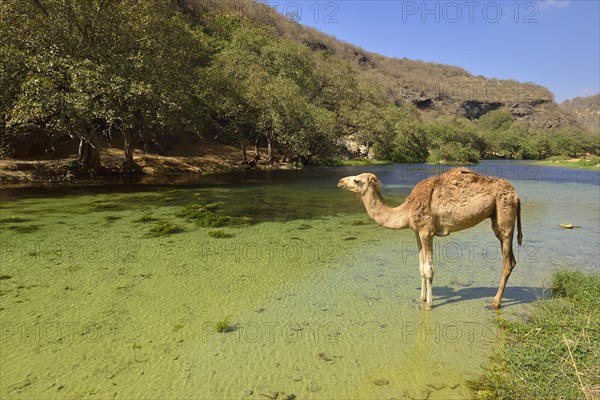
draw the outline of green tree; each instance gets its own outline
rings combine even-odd
[[[190,125],[197,127],[206,115],[202,102],[201,91],[190,91],[190,83],[198,85],[197,68],[207,62],[208,56],[205,34],[193,27],[167,1],[153,0],[142,2],[131,0],[95,0],[76,2],[66,0],[26,1],[7,0],[3,6],[3,22],[0,26],[0,52],[15,55],[23,54],[24,63],[16,63],[17,56],[1,62],[2,69],[8,69],[22,80],[13,98],[2,102],[3,112],[10,128],[17,132],[33,125],[38,127],[76,136],[80,139],[79,163],[82,169],[95,171],[100,166],[98,131],[111,125],[118,127],[123,133],[125,144],[125,167],[133,167],[131,134],[146,131],[147,126],[164,131],[175,126]]]
[[[582,138],[583,134],[579,131],[573,131],[561,130],[559,131],[550,132],[548,138],[552,155],[575,157],[584,152],[584,146]]]
[[[510,113],[505,110],[500,109],[498,110],[493,110],[485,114],[475,122],[478,128],[483,131],[505,131],[509,129],[514,121],[514,119]]]
[[[261,133],[258,123],[261,113],[261,106],[256,98],[256,93],[260,91],[260,87],[268,83],[269,75],[260,65],[260,59],[262,48],[271,40],[268,30],[253,27],[249,23],[238,18],[223,18],[219,17],[213,23],[218,29],[220,41],[219,45],[220,51],[215,56],[212,64],[208,71],[210,94],[210,103],[214,104],[213,115],[218,130],[223,138],[237,142],[241,145],[243,161],[247,161],[247,147],[251,142],[255,142],[255,159],[258,160],[258,140]]]
[[[395,162],[412,163],[423,162],[427,159],[428,153],[428,140],[424,125],[421,120],[419,113],[414,106],[407,106],[399,107],[390,105],[385,108],[383,113],[384,133],[380,136],[376,146],[377,152],[380,157]]]
[[[486,145],[484,141],[477,133],[471,121],[463,118],[443,118],[426,126],[427,135],[430,149],[430,153],[429,160],[433,162],[465,162],[474,163],[478,162],[480,155],[485,152]]]
[[[273,161],[275,144],[281,147],[283,158],[294,158],[309,162],[313,157],[331,153],[336,139],[336,113],[339,102],[331,101],[329,94],[336,86],[335,80],[331,75],[327,75],[321,67],[325,62],[321,57],[310,52],[304,47],[273,36],[268,30],[255,27],[242,20],[235,24],[228,20],[219,22],[219,31],[222,38],[221,50],[215,57],[210,71],[216,115],[215,119],[223,135],[241,144],[243,160],[247,160],[246,149],[253,140],[256,144],[259,137],[265,137],[267,144],[266,162]]]
[[[475,122],[476,127],[480,133],[480,136],[486,144],[481,153],[482,158],[488,154],[493,154],[509,156],[511,154],[515,154],[519,151],[513,147],[517,144],[514,141],[514,136],[509,132],[514,120],[511,114],[505,110],[493,110],[484,115]]]

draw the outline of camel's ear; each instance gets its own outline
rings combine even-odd
[[[377,177],[373,174],[369,174],[368,181],[369,183],[373,183],[379,187],[380,185],[380,183]]]

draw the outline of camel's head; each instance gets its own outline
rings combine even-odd
[[[380,185],[379,181],[375,175],[371,173],[363,173],[356,176],[351,176],[340,179],[337,186],[341,187],[360,194],[361,195],[365,194],[368,188],[371,186],[379,189]]]

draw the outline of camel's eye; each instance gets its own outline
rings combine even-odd
[[[360,179],[356,178],[355,177],[354,181],[357,185],[358,184],[361,182]]]

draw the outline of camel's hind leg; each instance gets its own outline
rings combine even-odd
[[[501,301],[505,288],[507,282],[516,263],[512,247],[514,228],[514,218],[501,220],[497,217],[492,217],[492,227],[496,236],[499,240],[501,244],[503,259],[503,268],[502,275],[498,291],[493,300],[492,307],[497,310],[501,305]]]

